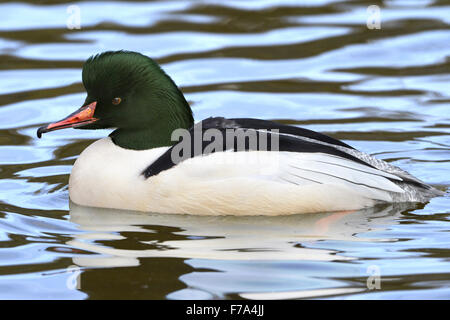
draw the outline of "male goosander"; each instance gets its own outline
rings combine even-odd
[[[355,149],[340,141],[314,131],[258,119],[242,119],[209,118],[194,125],[191,108],[174,82],[152,59],[139,53],[126,51],[108,51],[89,58],[83,66],[82,81],[88,95],[82,107],[64,119],[39,128],[38,137],[47,132],[65,128],[88,129],[116,128],[109,136],[93,143],[83,151],[74,164],[69,181],[69,197],[78,205],[162,213],[184,213],[204,215],[273,215],[362,209],[383,202],[423,202],[441,193],[403,170]],[[190,136],[180,134],[172,141],[177,130],[184,129]],[[244,135],[244,142],[239,141],[239,133]],[[256,144],[250,142],[251,137],[256,137]]]

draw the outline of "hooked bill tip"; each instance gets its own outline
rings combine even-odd
[[[40,138],[41,138],[43,133],[47,132],[47,126],[43,126],[43,127],[38,128],[37,133],[37,137]]]

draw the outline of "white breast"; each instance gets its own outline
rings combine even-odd
[[[230,214],[239,215],[272,215],[314,212],[350,210],[372,206],[378,201],[392,201],[392,194],[405,192],[387,178],[402,180],[393,175],[334,156],[319,153],[265,152],[260,151],[246,152],[221,152],[186,160],[172,168],[152,177],[145,179],[141,172],[166,151],[168,147],[139,151],[124,149],[116,146],[109,137],[95,142],[83,151],[73,167],[69,183],[69,191],[71,200],[79,205],[164,213],[184,213],[204,215]]]

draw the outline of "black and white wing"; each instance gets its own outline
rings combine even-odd
[[[274,181],[299,185],[324,184],[341,185],[356,190],[362,195],[371,199],[390,202],[395,201],[425,201],[440,192],[401,169],[357,150],[343,142],[320,133],[305,129],[264,120],[238,118],[240,119],[209,118],[196,124],[189,132],[192,137],[188,143],[180,140],[155,161],[147,167],[143,173],[146,178],[157,175],[161,172],[174,167],[180,163],[173,160],[173,151],[179,152],[181,144],[184,143],[183,160],[218,152],[239,151],[247,151],[257,156],[258,152],[277,152],[279,164],[277,168],[270,176]],[[241,145],[236,135],[228,135],[226,131],[238,129],[251,136],[251,132],[258,142],[254,145],[247,140]],[[213,149],[208,147],[213,140],[203,138],[203,134],[210,129],[215,129],[215,139],[223,139],[221,147]],[[193,138],[196,133],[201,135],[201,140]],[[196,141],[200,141],[200,147],[194,145]],[[262,175],[261,178],[268,179],[268,175]],[[272,141],[277,141],[276,146]]]

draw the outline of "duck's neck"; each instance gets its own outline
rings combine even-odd
[[[193,121],[189,121],[180,123],[174,123],[172,124],[161,121],[159,123],[143,128],[125,128],[127,129],[120,128],[115,130],[109,135],[114,143],[122,148],[136,150],[145,150],[160,147],[173,145],[176,142],[171,140],[171,136],[173,131],[180,128],[184,129],[188,129],[193,125]]]
[[[144,150],[173,145],[176,141],[171,141],[172,132],[177,129],[188,129],[194,125],[194,120],[192,116],[192,112],[188,106],[188,112],[181,113],[182,117],[171,117],[169,121],[164,121],[163,119],[145,126],[133,128],[120,128],[115,130],[109,135],[114,143],[120,147],[127,149],[138,150]]]

